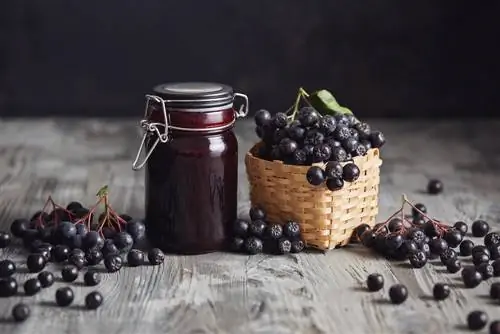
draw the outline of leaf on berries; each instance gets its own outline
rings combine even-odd
[[[313,107],[317,110],[322,114],[331,114],[329,115],[344,114],[351,115],[353,114],[351,110],[345,107],[340,105],[332,94],[332,93],[327,90],[320,90],[313,93],[309,96],[309,101]]]

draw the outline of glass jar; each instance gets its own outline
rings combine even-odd
[[[157,86],[153,89],[154,95],[146,95],[146,105],[145,116],[141,123],[144,133],[139,151],[133,165],[134,171],[146,166],[146,177],[145,220],[148,238],[153,245],[169,253],[186,254],[197,254],[223,250],[231,224],[237,217],[237,207],[238,144],[233,129],[236,118],[245,116],[248,112],[248,99],[246,95],[235,93],[230,86],[214,83],[171,83]],[[233,104],[236,98],[242,99],[240,108],[236,109]],[[148,150],[142,162],[139,160],[144,147]]]

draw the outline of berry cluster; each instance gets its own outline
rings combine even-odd
[[[301,237],[301,233],[299,223],[292,221],[287,221],[284,225],[267,223],[266,219],[266,215],[265,211],[257,207],[250,208],[250,221],[238,219],[234,222],[233,231],[230,244],[231,251],[240,252],[245,252],[249,254],[256,254],[264,252],[275,254],[299,253],[304,249],[305,245]]]
[[[316,186],[320,185],[326,180],[327,186],[331,191],[343,188],[344,181],[353,182],[359,177],[360,171],[357,165],[351,162],[342,167],[341,163],[352,161],[353,157],[366,155],[369,149],[382,147],[386,141],[381,131],[372,131],[369,124],[361,122],[351,113],[322,114],[312,107],[307,100],[307,96],[302,96],[309,105],[298,109],[298,101],[291,115],[280,112],[273,115],[267,110],[260,110],[255,114],[256,132],[263,144],[259,148],[258,156],[263,159],[282,161],[287,164],[307,166],[314,164],[321,164],[326,165],[325,170],[315,165],[309,169],[306,176],[309,183]]]
[[[422,204],[411,204],[404,195],[402,207],[387,220],[376,225],[372,228],[365,224],[358,226],[355,231],[355,238],[364,245],[391,260],[408,261],[412,268],[422,268],[432,259],[438,259],[441,264],[445,266],[449,273],[457,273],[461,270],[461,278],[466,288],[473,288],[478,286],[481,282],[500,275],[500,233],[490,232],[489,224],[482,220],[477,220],[472,223],[470,230],[472,236],[483,238],[483,245],[475,245],[473,241],[465,238],[469,228],[467,224],[460,221],[451,226],[428,216],[426,207]],[[467,318],[468,327],[473,330],[480,330],[488,324],[488,317],[483,311],[472,311]],[[389,291],[389,296],[392,302],[398,304],[406,300],[408,292],[404,286],[399,284],[392,287]],[[375,273],[368,276],[366,283],[369,291],[377,291],[383,288],[384,280],[380,274]],[[450,294],[451,290],[448,284],[436,283],[433,290],[433,295],[436,300],[445,300]],[[496,301],[500,300],[500,282],[496,282],[491,285],[490,297]],[[500,333],[500,321],[493,321],[490,326],[490,333]],[[463,267],[460,258],[472,257],[472,265]],[[411,215],[405,215],[404,206],[408,204],[411,208]],[[432,195],[440,192],[428,190]],[[442,184],[433,189],[442,189]],[[436,184],[434,179],[433,186]]]
[[[60,278],[67,283],[76,282],[83,268],[87,268],[82,280],[86,286],[96,286],[101,282],[100,274],[93,267],[102,263],[108,272],[118,272],[126,262],[131,267],[145,264],[147,258],[149,263],[154,265],[161,264],[165,257],[162,251],[156,248],[150,249],[146,256],[141,250],[137,249],[145,238],[145,226],[143,222],[125,214],[118,215],[109,204],[107,186],[98,191],[98,201],[91,208],[85,208],[81,203],[74,201],[64,207],[55,203],[50,196],[42,210],[36,213],[29,219],[20,218],[13,222],[10,229],[11,234],[0,231],[0,249],[11,245],[11,235],[22,240],[23,245],[29,252],[26,258],[26,266],[30,273],[39,273],[36,277],[25,281],[23,286],[26,296],[33,296],[43,289],[52,286],[55,278],[51,271],[44,270],[49,263],[61,265]],[[0,262],[0,297],[11,297],[18,292],[18,283],[14,276],[17,267],[13,261],[6,259]],[[58,289],[54,297],[58,306],[68,306],[73,302],[74,296],[72,288],[67,286]],[[102,304],[103,296],[97,291],[92,291],[85,297],[85,306],[89,309],[96,309]],[[15,320],[20,321],[24,320],[29,316],[30,310],[26,304],[17,304],[11,312]],[[97,210],[103,204],[103,212],[97,216]]]

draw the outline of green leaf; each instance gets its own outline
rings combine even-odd
[[[349,109],[340,105],[331,93],[327,90],[320,90],[311,94],[308,99],[312,106],[322,114],[328,114],[332,115],[341,114],[353,114],[353,112]]]
[[[101,197],[107,196],[108,194],[108,185],[104,185],[104,186],[100,188],[96,195],[96,196]]]

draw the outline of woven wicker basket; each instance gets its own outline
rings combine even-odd
[[[246,155],[245,159],[246,169],[250,185],[250,197],[252,205],[261,207],[267,212],[268,220],[275,223],[283,223],[292,218],[300,224],[306,246],[322,250],[327,250],[347,244],[355,227],[363,223],[373,226],[378,212],[379,173],[382,162],[380,158],[378,149],[370,149],[367,155],[354,158],[354,162],[361,169],[361,174],[358,180],[352,183],[346,183],[342,189],[334,192],[327,189],[325,185],[316,187],[309,184],[306,179],[307,166],[301,166],[287,165],[280,161],[270,161],[258,158],[255,154],[262,143],[258,143]]]

